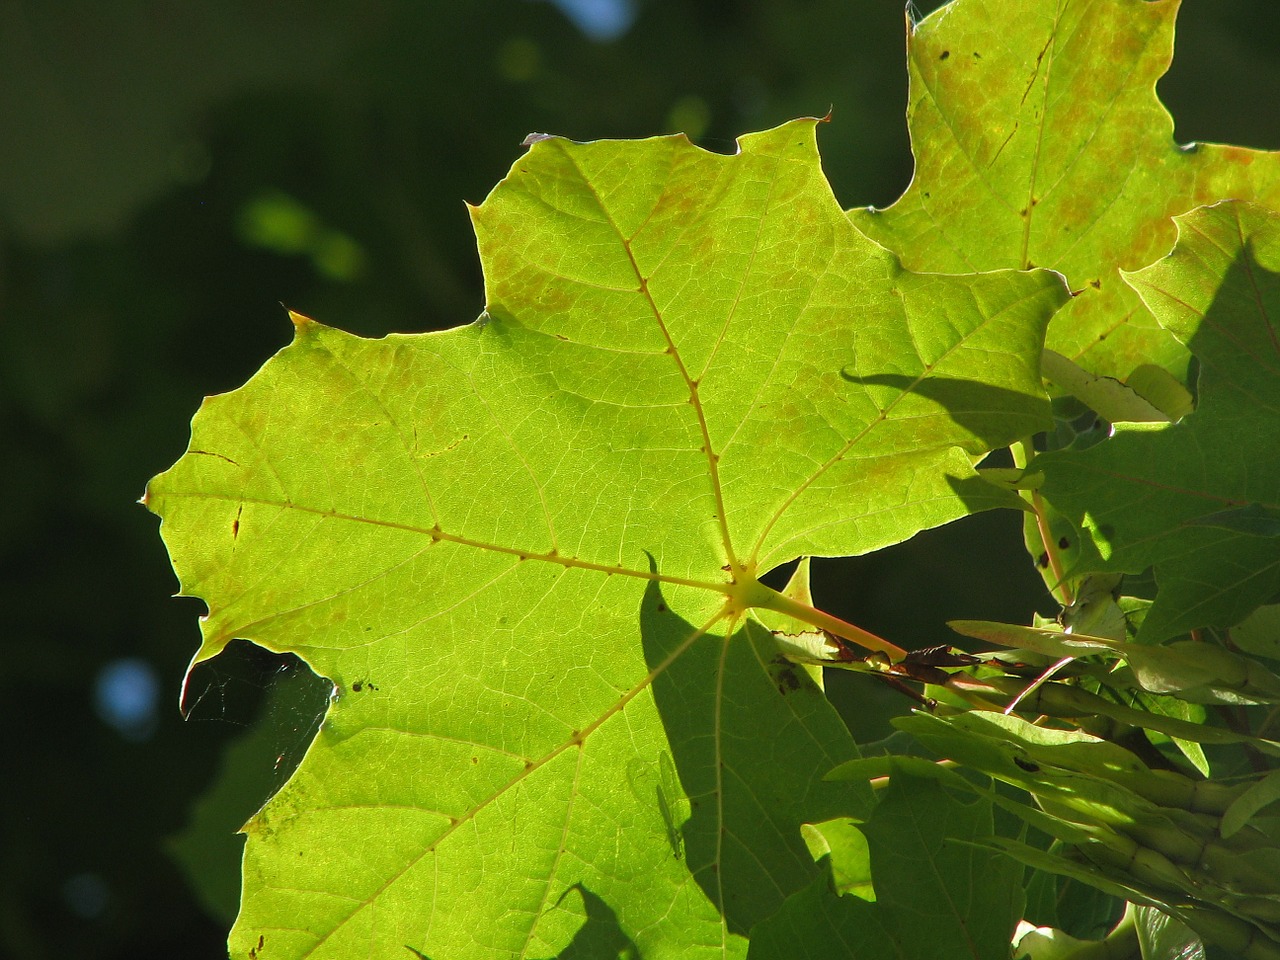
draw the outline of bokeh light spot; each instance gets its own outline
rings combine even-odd
[[[698,96],[691,95],[680,98],[672,107],[667,118],[667,128],[674,132],[682,132],[691,140],[696,140],[705,134],[709,126],[711,118],[711,109],[706,100]]]
[[[75,915],[86,920],[93,920],[102,915],[108,905],[110,898],[110,891],[102,877],[94,873],[84,872],[68,878],[62,886],[62,897],[68,909]]]
[[[156,725],[159,683],[156,671],[148,661],[132,657],[113,660],[106,664],[99,673],[95,683],[94,701],[99,717],[129,740],[144,740],[151,736]]]
[[[608,42],[619,38],[629,30],[636,16],[634,0],[550,0],[587,38],[597,42]]]

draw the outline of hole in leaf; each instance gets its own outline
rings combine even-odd
[[[839,559],[813,558],[810,578],[816,606],[909,650],[941,645],[967,646],[964,640],[946,626],[946,620],[967,618],[1029,624],[1036,613],[1051,617],[1058,609],[1027,552],[1022,539],[1021,516],[1011,511],[993,511],[967,517],[942,527],[920,533],[912,539],[865,556]],[[888,720],[905,712],[902,695],[868,677],[830,669],[825,675],[827,695],[860,743],[881,739],[892,732]]]

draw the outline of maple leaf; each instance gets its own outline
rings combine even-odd
[[[1244,199],[1274,205],[1280,201],[1280,154],[1220,145],[1175,143],[1172,119],[1156,96],[1155,85],[1172,61],[1176,0],[955,0],[910,29],[908,43],[910,78],[909,125],[917,169],[908,190],[891,208],[850,210],[851,219],[865,232],[899,254],[909,269],[954,272],[1041,266],[1061,271],[1076,295],[1051,323],[1047,345],[1097,374],[1126,379],[1139,365],[1155,363],[1183,376],[1188,354],[1163,330],[1119,272],[1144,267],[1169,251],[1176,237],[1172,216],[1221,199]]]
[[[799,826],[859,806],[859,795],[820,779],[856,749],[816,685],[784,660],[751,608],[824,616],[759,584],[759,574],[796,556],[864,553],[978,509],[1014,502],[974,473],[981,455],[1049,422],[1037,367],[1049,314],[1066,299],[1059,277],[1045,271],[954,277],[914,275],[850,225],[820,171],[813,120],[742,138],[737,156],[710,155],[677,136],[640,142],[537,141],[473,215],[486,277],[486,312],[475,324],[440,333],[362,340],[295,315],[296,338],[239,391],[209,399],[195,418],[190,451],[148,489],[184,591],[208,603],[198,663],[237,637],[300,656],[336,690],[318,736],[293,778],[248,825],[241,913],[230,942],[236,955],[367,956],[509,957],[631,945],[646,956],[741,956],[750,929],[818,875]]]

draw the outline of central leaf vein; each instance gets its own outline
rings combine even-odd
[[[703,441],[703,446],[723,544],[730,566],[736,570],[739,566],[731,543],[718,467],[718,457],[714,450],[703,406],[698,395],[698,380],[691,375],[649,287],[649,279],[641,269],[636,259],[631,241],[620,227],[592,181],[582,169],[576,157],[566,151],[567,157],[619,240],[639,284],[639,289],[667,345],[667,351],[672,358],[686,384]]]

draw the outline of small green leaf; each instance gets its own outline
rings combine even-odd
[[[1116,594],[1122,577],[1115,575],[1092,575],[1084,578],[1077,588],[1073,601],[1064,608],[1060,617],[1065,632],[1123,642],[1127,635],[1127,619],[1116,601]]]
[[[1134,695],[1136,705],[1151,712],[1189,722],[1203,724],[1207,720],[1206,708],[1199,703],[1193,703],[1175,696],[1164,696],[1143,691],[1136,691]],[[1211,777],[1211,767],[1207,756],[1201,744],[1191,741],[1174,737],[1168,738],[1202,776],[1206,778]],[[1157,744],[1166,738],[1162,735],[1147,730],[1147,738]]]
[[[935,780],[946,786],[962,790],[969,789],[969,785],[955,770],[923,757],[894,754],[858,758],[839,765],[831,770],[824,779],[832,781],[864,781],[876,778],[889,777],[896,772],[906,772],[918,779]]]
[[[1280,659],[1280,605],[1271,604],[1259,608],[1231,631],[1231,637],[1235,645],[1246,652],[1274,659]]]
[[[842,895],[852,895],[873,903],[876,897],[872,881],[869,849],[866,838],[855,820],[848,818],[839,818],[820,823],[803,825],[802,832],[815,860],[825,856],[830,857],[832,878],[836,891]]]
[[[1274,802],[1280,799],[1280,771],[1273,771],[1261,780],[1254,784],[1239,797],[1227,810],[1223,815],[1220,830],[1222,837],[1229,837],[1236,833],[1258,813]]]

